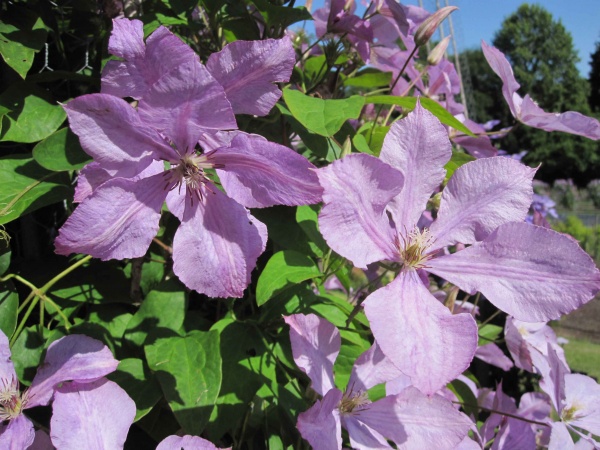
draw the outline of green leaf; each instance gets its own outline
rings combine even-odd
[[[446,172],[446,180],[448,180],[454,173],[456,169],[465,164],[471,161],[475,161],[475,158],[468,154],[454,150],[452,152],[452,156],[450,160],[445,166]]]
[[[47,205],[61,201],[73,195],[68,174],[48,171],[26,155],[10,155],[0,158],[0,224],[4,224]]]
[[[155,377],[145,365],[141,359],[131,358],[121,360],[116,371],[107,376],[123,388],[134,401],[136,405],[136,411],[135,422],[149,413],[162,396],[162,392],[161,387]]]
[[[430,112],[440,120],[440,122],[466,134],[473,137],[475,135],[463,124],[441,105],[435,101],[425,97],[419,97],[420,102],[422,107]],[[373,96],[365,97],[367,103],[391,105],[395,105],[399,106],[411,112],[415,107],[417,99],[416,97],[404,97],[383,95],[381,96]]]
[[[479,337],[479,341],[478,345],[484,345],[497,340],[502,332],[503,332],[503,328],[497,325],[491,324],[486,324],[479,328],[478,333]]]
[[[92,324],[96,324],[104,330],[104,336],[100,339],[107,343],[110,341],[114,349],[120,349],[123,336],[127,326],[133,317],[128,308],[123,305],[117,304],[108,305],[104,304],[98,305],[90,305],[88,308],[89,313],[87,317],[86,323]]]
[[[154,343],[145,347],[145,352],[150,369],[155,372],[165,396],[179,423],[186,434],[200,435],[203,431],[212,411],[220,389],[222,376],[219,332],[215,331],[204,332],[193,331],[183,338],[178,336],[159,339]]]
[[[299,91],[286,88],[283,92],[284,99],[290,111],[295,118],[310,131],[326,137],[332,136],[339,131],[343,124],[349,119],[358,119],[366,98],[359,96],[352,96],[348,98],[339,100],[325,100],[305,95]]]
[[[33,158],[43,167],[49,170],[56,171],[63,171],[80,169],[86,164],[91,161],[91,157],[84,152],[80,145],[79,140],[68,128],[64,128],[52,134],[36,145],[33,150]]]
[[[384,139],[388,132],[390,128],[389,126],[376,125],[373,128],[373,122],[367,122],[360,128],[356,136],[362,135],[367,143],[373,155],[378,157],[381,151]]]
[[[469,416],[478,417],[478,411],[479,411],[477,399],[469,387],[462,381],[456,379],[447,385],[447,386],[457,397],[463,404],[461,405],[465,413]]]
[[[362,134],[357,134],[353,137],[352,142],[355,147],[359,152],[373,155],[374,154],[369,145],[364,135]]]
[[[31,143],[39,141],[47,137],[59,128],[66,118],[66,114],[61,106],[57,104],[46,91],[31,83],[20,82],[12,85],[0,95],[0,107],[8,108],[10,112],[1,117],[2,123],[0,141],[10,141],[24,143]]]
[[[33,63],[34,56],[43,46],[46,41],[47,33],[45,26],[40,17],[30,27],[26,27],[20,29],[7,23],[0,22],[0,53],[5,62],[19,74],[24,79]]]
[[[375,69],[365,69],[354,77],[346,78],[343,83],[346,86],[365,88],[371,88],[389,86],[392,78],[392,72],[381,72]]]
[[[319,207],[315,205],[306,205],[302,206],[298,206],[296,212],[296,218],[297,222],[310,240],[311,248],[320,258],[328,248],[327,244],[319,231],[318,222],[318,213]]]
[[[285,250],[274,254],[267,263],[257,282],[256,295],[257,304],[261,306],[274,296],[278,294],[300,282],[320,276],[321,272],[313,260],[308,256],[292,250]]]
[[[268,28],[273,27],[280,30],[283,30],[293,24],[305,20],[312,20],[312,17],[305,7],[297,7],[281,6],[275,5],[266,0],[252,0],[252,1],[259,11],[265,20]]]
[[[19,299],[18,294],[14,285],[12,282],[8,281],[8,282],[0,284],[0,330],[10,339],[16,328],[17,320],[17,312],[19,304]]]
[[[41,362],[42,353],[44,349],[44,339],[37,330],[38,327],[34,325],[23,329],[21,333],[11,348],[11,358],[13,362],[17,376],[21,382],[25,382],[28,386],[33,379]]]
[[[185,316],[186,306],[185,296],[179,285],[174,281],[163,283],[155,290],[151,291],[143,301],[139,309],[134,315],[129,322],[124,337],[125,340],[135,346],[141,346],[148,342],[148,339],[160,334],[168,331],[177,332],[183,324]]]
[[[9,240],[8,236],[3,234],[4,231],[2,226],[0,228],[0,276],[4,275],[8,270],[10,265],[12,252],[10,247]]]

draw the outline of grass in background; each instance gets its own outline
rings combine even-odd
[[[571,338],[568,338],[569,342],[563,346],[564,348],[567,361],[573,372],[581,372],[593,377],[597,380],[600,380],[600,344],[593,343],[588,341]]]

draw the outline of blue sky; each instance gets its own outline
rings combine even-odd
[[[516,10],[525,1],[521,0],[449,0],[449,4],[458,6],[460,9],[453,14],[454,25],[459,51],[463,49],[479,47],[482,38],[489,43],[505,18]],[[578,68],[583,77],[588,78],[590,54],[594,51],[596,42],[600,41],[600,0],[545,0],[541,2],[529,1],[528,3],[539,3],[550,12],[555,19],[560,19],[567,30],[572,34],[574,46],[578,52],[581,60],[578,64]],[[422,0],[424,7],[431,11],[435,10],[436,0]],[[323,0],[314,0],[312,11],[323,5]],[[404,0],[400,3],[419,5],[418,0]],[[445,0],[437,0],[441,6],[445,6]],[[361,0],[356,0],[358,5]]]

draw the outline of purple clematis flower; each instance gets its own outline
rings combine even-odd
[[[11,354],[7,337],[0,331],[0,448],[24,449],[32,445],[36,434],[32,422],[23,414],[24,410],[37,406],[47,405],[55,394],[58,385],[71,380],[81,386],[91,383],[115,370],[118,364],[109,349],[99,341],[83,335],[74,335],[66,336],[50,344],[43,363],[38,370],[30,387],[21,392],[13,364],[10,358]],[[56,418],[62,417],[60,411]]]
[[[169,436],[159,443],[156,450],[218,450],[220,449],[209,441],[199,437],[190,435],[180,436],[173,435]],[[231,450],[231,447],[227,448],[222,450]]]
[[[213,297],[242,296],[258,257],[265,248],[267,236],[266,226],[251,216],[246,208],[317,203],[321,197],[321,189],[311,163],[288,148],[268,141],[262,137],[238,132],[222,138],[221,131],[237,128],[231,104],[223,88],[194,55],[144,87],[137,109],[120,98],[106,94],[91,94],[74,99],[65,106],[72,130],[79,136],[82,147],[95,159],[85,172],[85,181],[77,193],[77,200],[83,200],[61,229],[55,243],[57,253],[66,255],[73,252],[86,253],[103,260],[139,257],[144,255],[158,229],[162,206],[165,200],[171,212],[182,221],[173,241],[174,272],[190,288]],[[217,188],[208,170],[215,170],[228,195]],[[130,73],[138,63],[144,75],[147,60],[135,60],[127,66]],[[227,83],[236,98],[243,96],[232,81]],[[223,69],[216,58],[215,71]]]
[[[453,283],[470,294],[480,292],[499,308],[524,321],[546,321],[573,310],[591,299],[600,289],[600,274],[589,257],[570,237],[523,222],[531,201],[534,170],[508,158],[497,157],[480,159],[466,164],[456,170],[443,192],[436,220],[428,228],[419,228],[417,224],[432,193],[444,180],[444,165],[450,160],[451,148],[446,130],[434,116],[418,105],[405,119],[395,123],[386,136],[379,159],[366,155],[350,155],[318,171],[319,180],[324,189],[324,205],[319,218],[320,230],[331,248],[361,268],[376,261],[391,261],[400,264],[400,272],[394,281],[371,294],[363,304],[374,335],[384,353],[424,392],[432,394],[467,368],[476,350],[477,334],[475,322],[469,314],[452,314],[432,296],[422,281],[424,272],[433,273]],[[453,254],[443,254],[443,248],[459,243],[471,246]]]
[[[451,402],[438,395],[426,396],[413,387],[406,387],[397,394],[387,396],[374,402],[369,402],[367,390],[378,384],[395,379],[401,374],[384,356],[376,344],[360,356],[355,362],[346,391],[342,393],[334,384],[333,365],[340,350],[341,338],[338,330],[330,322],[313,314],[306,315],[298,314],[283,318],[290,327],[290,338],[295,362],[311,379],[313,389],[324,397],[299,416],[297,426],[302,436],[317,450],[337,450],[342,448],[341,426],[347,430],[353,449],[392,448],[385,439],[393,441],[399,449],[437,448],[442,449],[454,448],[466,435],[470,426],[470,420],[453,406]]]
[[[520,86],[515,78],[511,67],[505,56],[498,49],[489,46],[482,40],[482,48],[484,55],[493,71],[501,78],[503,83],[502,92],[513,116],[519,121],[526,125],[548,131],[559,131],[582,136],[595,140],[600,140],[600,122],[596,119],[585,116],[577,112],[570,111],[562,113],[548,113],[544,111],[527,94],[523,99],[517,92]]]

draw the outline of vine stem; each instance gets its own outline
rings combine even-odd
[[[475,408],[488,412],[497,414],[523,421],[529,423],[547,427],[550,426],[546,423],[524,418],[524,417],[518,415],[496,410],[477,405],[475,405],[468,403],[456,401],[452,402],[459,405],[468,407]]]

